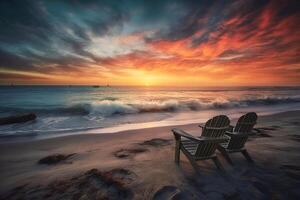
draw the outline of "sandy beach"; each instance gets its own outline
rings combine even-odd
[[[234,162],[233,168],[227,163],[219,152],[217,154],[225,168],[225,173],[219,172],[211,161],[198,161],[200,172],[196,173],[185,156],[181,154],[180,168],[174,164],[174,140],[171,130],[175,126],[133,130],[110,134],[86,134],[66,136],[33,141],[2,143],[0,147],[0,194],[1,199],[152,199],[300,199],[300,149],[299,145],[300,137],[300,111],[291,111],[272,115],[259,117],[257,127],[260,132],[248,140],[246,147],[255,161],[254,165],[249,164],[241,154],[231,155]],[[53,164],[38,163],[40,159],[55,154],[70,155],[64,161]],[[176,127],[184,130],[196,136],[200,135],[201,131],[197,124],[190,124]],[[233,125],[237,119],[231,119]]]

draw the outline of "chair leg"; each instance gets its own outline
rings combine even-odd
[[[180,157],[180,142],[178,141],[176,141],[175,152],[175,162],[178,166],[179,165]]]
[[[248,161],[251,163],[254,163],[253,159],[251,157],[247,151],[248,150],[242,150],[241,152],[247,160]]]
[[[233,166],[234,165],[230,157],[229,156],[229,155],[226,151],[226,150],[221,147],[218,147],[218,149],[224,157],[229,164]]]
[[[200,171],[198,166],[195,160],[187,155],[186,156],[190,162],[197,174],[198,172],[199,174],[199,170]]]
[[[213,157],[212,159],[219,170],[224,171],[225,171],[222,165],[221,164],[221,163],[217,157]]]
[[[197,173],[199,173],[199,168],[195,160],[193,160],[195,159],[191,157],[187,151],[183,148],[182,147],[182,151],[187,158],[190,162],[192,166],[196,172]]]

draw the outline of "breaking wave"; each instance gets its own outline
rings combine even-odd
[[[30,111],[31,112],[35,112],[39,114],[56,115],[94,115],[106,117],[117,115],[160,112],[194,111],[204,110],[211,109],[218,109],[237,108],[255,106],[268,106],[280,104],[300,103],[300,97],[275,97],[255,98],[251,98],[239,100],[235,99],[216,99],[212,101],[196,99],[180,100],[151,101],[140,101],[128,103],[122,101],[114,100],[104,100],[93,103],[84,103],[78,104],[68,107],[58,107],[43,109],[14,109],[15,111],[22,112]],[[0,108],[0,110],[7,109],[12,109],[10,108]]]
[[[218,99],[213,101],[207,102],[196,99],[181,101],[177,100],[155,101],[141,102],[137,102],[130,104],[119,101],[102,101],[94,104],[84,105],[78,105],[85,107],[90,114],[99,114],[105,116],[110,116],[118,114],[130,114],[152,112],[166,112],[189,111],[197,111],[211,109],[217,109],[236,108],[254,106],[262,106],[293,103],[300,103],[300,98],[292,98],[266,97],[268,98],[254,99],[236,100],[232,100]]]

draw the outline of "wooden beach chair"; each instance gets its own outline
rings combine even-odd
[[[222,143],[218,146],[218,149],[229,163],[232,165],[234,164],[229,156],[230,152],[231,153],[241,152],[244,156],[249,162],[253,162],[252,158],[250,156],[245,147],[244,147],[250,133],[251,135],[253,128],[256,123],[257,119],[257,114],[253,112],[250,112],[240,117],[238,121],[237,122],[235,127],[231,126],[230,125],[230,130],[225,133],[228,138],[228,142]]]
[[[195,163],[199,160],[203,160],[212,159],[219,170],[223,170],[223,168],[217,157],[215,153],[217,147],[219,143],[226,141],[226,137],[224,137],[226,130],[228,130],[230,123],[230,121],[228,117],[224,115],[219,115],[221,116],[216,116],[206,122],[205,126],[203,126],[202,131],[201,137],[196,137],[191,135],[187,133],[182,130],[176,129],[172,129],[176,141],[175,152],[175,163],[179,166],[180,156],[180,150],[182,151],[191,163],[195,170],[198,171],[198,165]]]

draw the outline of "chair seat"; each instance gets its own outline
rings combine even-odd
[[[183,147],[193,158],[193,159],[198,160],[202,160],[209,159],[215,157],[217,156],[213,153],[212,155],[206,156],[197,156],[195,155],[198,147],[199,143],[195,142],[191,140],[186,139],[182,139],[181,142],[181,143]]]
[[[198,147],[198,143],[191,140],[186,139],[182,139],[181,142],[183,146],[190,154],[194,156]]]

